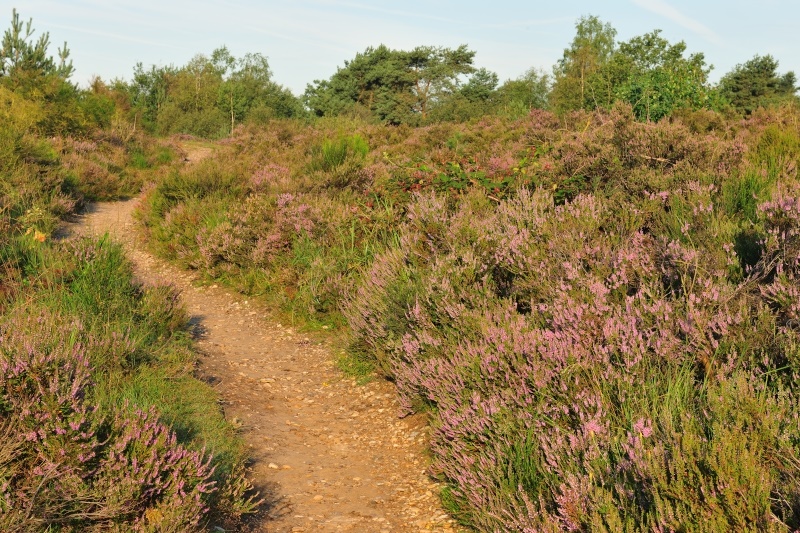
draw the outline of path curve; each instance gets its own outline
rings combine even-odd
[[[428,430],[420,417],[397,419],[399,409],[392,385],[379,380],[360,386],[340,373],[333,363],[334,356],[329,347],[288,327],[271,321],[266,310],[246,297],[215,285],[203,287],[192,272],[181,270],[151,255],[138,240],[132,214],[139,199],[91,205],[72,230],[78,233],[98,235],[106,233],[123,244],[134,265],[136,277],[143,282],[172,282],[179,290],[198,334],[197,343],[201,352],[200,371],[222,395],[226,417],[239,426],[252,455],[251,476],[267,502],[264,514],[244,531],[261,532],[414,532],[427,531],[452,532],[458,529],[442,509],[437,496],[439,487],[427,477],[424,444]]]

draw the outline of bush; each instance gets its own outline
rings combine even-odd
[[[125,524],[137,531],[147,531],[163,525],[175,531],[197,528],[218,488],[212,478],[213,468],[201,452],[192,452],[177,443],[175,435],[159,421],[154,410],[109,415],[95,408],[91,402],[90,362],[84,348],[74,341],[76,331],[72,328],[48,332],[48,346],[30,346],[39,339],[13,333],[26,330],[42,335],[42,330],[13,320],[2,331],[3,342],[0,383],[5,455],[1,474],[0,525],[4,531],[41,530],[57,525],[85,529],[90,524],[93,529]],[[58,317],[40,317],[50,323],[57,321]]]
[[[773,514],[792,526],[796,511],[790,503],[800,487],[785,481],[793,461],[772,462],[775,452],[795,457],[800,451],[782,437],[797,402],[786,396],[792,388],[785,345],[765,351],[762,343],[777,324],[787,323],[796,312],[775,302],[793,302],[789,277],[779,278],[760,289],[762,297],[754,300],[748,288],[759,276],[732,283],[725,266],[736,257],[699,252],[691,243],[642,233],[641,227],[609,231],[609,213],[603,199],[582,195],[558,208],[549,193],[522,193],[489,211],[479,196],[451,208],[438,196],[420,196],[410,208],[398,248],[379,255],[346,312],[358,351],[372,355],[380,368],[394,379],[407,409],[433,408],[433,472],[451,484],[445,500],[463,521],[484,530],[597,529],[619,530],[625,523],[644,529],[716,523],[720,529],[738,529],[766,523]],[[696,223],[683,231],[696,237],[709,223]],[[702,502],[692,499],[698,490],[708,495]],[[792,235],[784,230],[769,229],[769,235]],[[751,405],[744,417],[735,405]],[[777,242],[768,249],[792,249]],[[698,196],[692,209],[706,205]],[[747,487],[747,498],[733,498]],[[765,214],[778,207],[768,203]],[[731,242],[719,246],[731,251]]]
[[[244,495],[250,487],[242,469],[244,451],[218,408],[215,395],[205,385],[185,374],[195,359],[186,332],[186,316],[172,288],[134,286],[130,269],[119,246],[87,240],[51,245],[22,236],[5,243],[3,253],[10,269],[3,273],[0,286],[17,288],[5,294],[0,330],[0,429],[4,437],[0,446],[0,528],[4,531],[46,530],[55,527],[76,531],[119,529],[138,531],[198,531],[210,520],[233,520],[254,507]]]
[[[406,411],[426,409],[432,413],[432,472],[449,484],[443,499],[457,519],[482,530],[531,530],[770,529],[776,520],[790,528],[798,527],[797,485],[788,479],[798,452],[790,422],[796,415],[796,316],[794,192],[781,192],[771,201],[758,204],[773,189],[757,182],[739,182],[751,166],[737,142],[708,140],[677,156],[683,132],[673,126],[636,125],[621,137],[631,158],[600,154],[615,144],[564,134],[575,149],[557,144],[541,161],[565,166],[552,176],[576,175],[566,164],[600,177],[589,187],[582,183],[559,197],[562,180],[547,190],[519,193],[487,210],[488,196],[474,193],[454,203],[439,195],[418,194],[409,208],[398,246],[378,255],[344,312],[353,331],[353,348],[396,382]],[[746,230],[762,234],[763,249],[755,259],[736,256],[737,240]],[[665,160],[660,183],[641,183],[630,189],[627,175]],[[668,153],[642,143],[647,137],[671,148]]]
[[[349,325],[352,334],[350,367],[371,367],[396,382],[404,413],[425,410],[431,419],[432,473],[447,485],[442,500],[462,523],[487,531],[791,530],[800,527],[799,490],[793,471],[798,459],[798,347],[797,228],[796,117],[761,112],[742,122],[717,115],[690,114],[654,124],[636,123],[628,106],[604,112],[579,112],[559,119],[541,110],[516,120],[486,119],[467,125],[445,124],[414,129],[347,124],[372,149],[356,157],[340,132],[343,124],[322,121],[306,128],[290,122],[272,123],[269,131],[241,128],[215,164],[231,169],[230,187],[207,194],[171,195],[169,187],[154,190],[146,216],[164,251],[190,259],[199,268],[246,291],[266,293],[278,307],[313,324]]]

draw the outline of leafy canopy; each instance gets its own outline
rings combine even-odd
[[[554,67],[554,84],[551,97],[552,108],[561,112],[575,109],[596,107],[600,93],[605,93],[596,75],[609,61],[615,49],[616,30],[609,23],[603,23],[598,17],[590,15],[580,18],[576,24],[576,34],[570,46],[564,50],[563,56]],[[606,96],[603,101],[609,100]]]
[[[686,45],[683,41],[672,44],[662,37],[658,29],[620,44],[602,74],[609,86],[613,87],[613,94],[617,99],[631,103],[638,120],[658,120],[680,108],[698,109],[712,106],[714,101],[708,77],[712,67],[706,64],[703,53],[696,53],[685,57]]]
[[[263,121],[273,117],[296,117],[304,114],[300,101],[287,89],[273,81],[267,57],[259,53],[249,53],[237,58],[224,46],[213,51],[210,56],[198,54],[182,67],[151,67],[148,71],[140,63],[136,65],[132,82],[120,84],[129,95],[135,116],[141,116],[149,129],[164,133],[187,133],[208,137],[227,135],[237,124],[247,121]]]
[[[745,114],[749,114],[759,107],[766,107],[794,99],[798,90],[796,75],[791,71],[782,75],[777,72],[779,62],[770,55],[762,56],[757,55],[750,60],[737,66],[722,78],[719,85],[722,96],[727,99],[736,110]]]
[[[346,61],[329,80],[317,80],[307,86],[305,97],[306,104],[316,116],[331,116],[346,113],[369,116],[381,122],[394,124],[423,122],[435,107],[460,90],[462,76],[475,72],[473,61],[475,53],[463,45],[455,49],[441,47],[421,46],[409,51],[393,50],[381,44],[376,48],[369,47],[350,61]],[[485,90],[487,83],[491,86],[491,77],[484,76],[483,82],[476,81],[476,89]]]
[[[693,109],[715,107],[720,103],[708,82],[708,75],[712,67],[707,65],[702,53],[686,55],[686,45],[683,41],[673,44],[662,37],[659,29],[620,43],[615,42],[616,30],[596,17],[590,16],[580,18],[576,26],[576,36],[554,69],[554,84],[550,98],[551,105],[556,111],[563,112],[580,109],[610,108],[617,100],[631,104],[638,120],[658,120],[680,108]]]

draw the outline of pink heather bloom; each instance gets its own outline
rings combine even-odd
[[[641,435],[642,438],[647,438],[651,436],[653,432],[652,426],[650,421],[640,418],[634,424],[633,429],[636,434]]]

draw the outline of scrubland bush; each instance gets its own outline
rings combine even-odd
[[[232,427],[225,422],[213,391],[192,376],[196,356],[187,333],[187,318],[172,287],[136,285],[121,248],[104,239],[54,242],[50,239],[61,218],[77,211],[85,200],[114,198],[137,193],[146,180],[154,180],[172,161],[175,149],[167,143],[133,135],[121,137],[113,130],[85,132],[81,137],[55,136],[45,139],[28,129],[25,100],[7,102],[0,90],[0,137],[0,304],[0,531],[200,531],[212,523],[232,526],[255,507],[244,471],[245,452]]]
[[[46,234],[52,232],[60,219],[75,212],[87,200],[99,200],[117,198],[133,195],[141,189],[147,176],[151,180],[166,168],[172,158],[173,148],[166,144],[142,137],[124,141],[102,132],[83,138],[54,137],[46,140],[36,136],[14,131],[12,126],[4,126],[0,132],[0,151],[8,155],[0,164],[0,204],[3,214],[23,230],[32,228]],[[142,169],[133,165],[137,156],[147,163]]]
[[[177,148],[166,142],[161,142],[145,136],[134,136],[126,141],[113,134],[105,132],[99,132],[92,137],[81,139],[55,137],[53,142],[59,154],[62,166],[66,171],[68,178],[76,183],[78,192],[86,199],[94,201],[120,198],[133,196],[141,190],[146,180],[157,179],[158,174],[165,172],[168,164],[174,160]]]
[[[232,169],[230,191],[191,193],[162,209],[170,187],[186,178],[177,174],[152,191],[143,216],[152,234],[178,232],[185,217],[196,221],[179,250],[188,263],[250,291],[267,293],[286,310],[337,325],[346,319],[351,335],[351,353],[396,382],[405,413],[427,410],[431,421],[432,474],[447,484],[442,499],[456,518],[482,531],[794,530],[800,526],[799,487],[795,481],[800,439],[798,403],[798,265],[797,144],[800,138],[794,109],[757,113],[743,122],[709,112],[652,123],[635,122],[630,108],[619,106],[605,113],[578,112],[560,119],[541,110],[515,121],[492,118],[469,124],[408,128],[350,127],[372,149],[357,160],[349,154],[328,169],[310,162],[326,139],[341,139],[333,122],[302,129],[286,122],[263,132],[240,128],[228,155],[203,167]],[[349,161],[369,174],[364,183],[318,187]]]
[[[625,143],[630,155],[647,155],[639,165],[630,160],[637,177],[650,175],[641,167],[664,164],[654,182],[628,183],[625,160],[613,154],[613,142],[583,147],[580,136],[566,133],[553,164],[565,165],[544,179],[563,180],[568,163],[601,178],[558,200],[559,180],[549,189],[523,190],[489,210],[485,193],[478,192],[454,204],[438,194],[421,194],[410,204],[398,246],[378,256],[346,310],[357,351],[374,357],[380,369],[395,380],[407,410],[431,409],[433,472],[451,484],[444,496],[456,517],[482,530],[791,530],[797,527],[797,485],[790,480],[797,455],[796,335],[791,264],[794,259],[794,194],[765,182],[759,193],[774,200],[757,203],[754,211],[727,199],[719,187],[751,171],[752,155],[738,137],[686,141],[679,125],[634,125],[653,129],[670,154],[655,146],[650,131],[635,131]],[[742,231],[756,232],[760,258],[746,265],[734,250]]]
[[[187,318],[173,288],[134,285],[130,267],[119,246],[103,241],[85,240],[53,244],[36,240],[32,235],[8,236],[2,247],[3,264],[0,327],[0,427],[3,433],[0,455],[0,528],[4,531],[91,530],[172,531],[200,530],[210,519],[231,521],[254,506],[244,495],[250,488],[243,471],[244,451],[219,410],[214,393],[191,375],[195,357],[185,331]]]
[[[239,527],[242,516],[257,507],[245,474],[243,444],[223,416],[213,390],[192,376],[196,358],[187,329],[187,317],[172,286],[143,286],[132,280],[131,268],[120,247],[104,239],[52,240],[61,219],[78,211],[86,200],[116,199],[138,193],[146,182],[155,180],[170,167],[178,147],[136,133],[135,125],[125,123],[122,97],[95,80],[90,91],[82,91],[67,81],[72,69],[64,46],[60,64],[46,56],[48,37],[46,33],[33,44],[14,11],[12,29],[5,33],[0,82],[0,530],[4,532],[103,531],[180,532]]]

